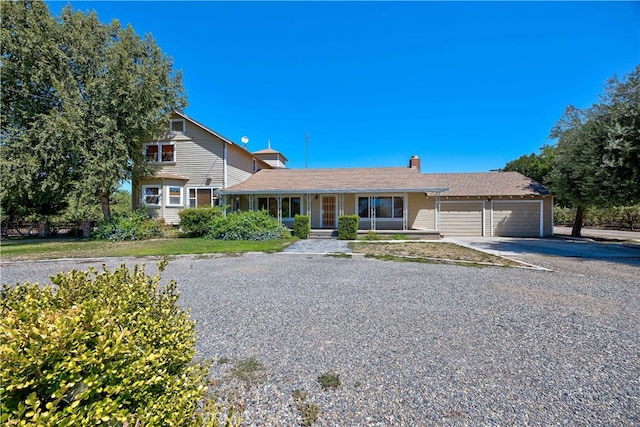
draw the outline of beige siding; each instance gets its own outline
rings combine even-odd
[[[229,145],[227,151],[227,187],[230,187],[245,181],[252,173],[252,157],[250,153],[243,148],[236,146]]]
[[[344,215],[352,215],[357,214],[356,209],[356,202],[355,195],[353,194],[345,194],[344,197]]]
[[[435,197],[433,196],[428,197],[423,193],[412,193],[408,195],[408,229],[416,229],[435,230],[436,226],[435,221]]]
[[[438,229],[444,235],[475,236],[483,236],[483,202],[471,201],[466,202],[458,201],[444,201],[439,203]]]
[[[493,201],[493,236],[524,237],[539,237],[541,230],[540,216],[541,214],[541,200],[534,200],[530,201]]]

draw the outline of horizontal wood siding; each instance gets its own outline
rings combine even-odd
[[[440,202],[439,207],[439,231],[444,235],[473,236],[483,236],[483,202]]]
[[[408,220],[407,224],[409,229],[416,229],[435,230],[436,226],[435,221],[435,197],[433,196],[428,197],[423,193],[410,193],[408,196]]]
[[[522,237],[540,237],[540,217],[541,213],[540,204],[540,200],[532,201],[493,201],[493,236]]]
[[[243,148],[229,144],[227,152],[228,159],[227,160],[227,186],[230,187],[243,182],[251,176],[252,172],[252,155]]]

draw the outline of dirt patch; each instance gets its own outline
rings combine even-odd
[[[372,256],[387,257],[394,257],[438,261],[474,263],[482,265],[487,264],[503,266],[522,266],[521,263],[461,246],[451,243],[429,242],[355,242],[351,244],[351,248],[354,253],[361,253]]]

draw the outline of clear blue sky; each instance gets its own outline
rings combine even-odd
[[[472,172],[501,168],[507,162],[547,144],[549,132],[568,104],[583,108],[597,102],[607,78],[628,73],[640,62],[640,2],[202,2],[70,2],[74,10],[95,10],[102,21],[117,19],[124,24],[130,23],[139,34],[152,33],[160,47],[174,60],[175,69],[182,69],[189,103],[185,113],[237,143],[246,134],[251,152],[267,147],[267,141],[289,159],[288,167],[305,168],[305,133],[309,133],[309,167],[404,166],[413,154],[421,156],[423,172]],[[66,2],[47,2],[56,17]]]

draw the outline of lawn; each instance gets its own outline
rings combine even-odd
[[[201,238],[170,238],[139,241],[114,242],[90,240],[86,239],[50,239],[44,240],[32,239],[12,240],[2,241],[0,248],[0,256],[3,261],[13,261],[70,258],[160,256],[167,256],[185,254],[235,253],[248,252],[279,252],[295,240],[249,241],[224,241]]]
[[[487,264],[505,266],[522,266],[521,263],[475,250],[450,243],[436,242],[354,242],[350,245],[353,253],[362,253],[368,256],[384,259],[393,260],[408,260],[413,261],[467,263],[472,264],[483,265]]]

